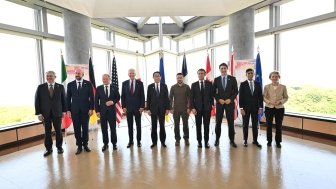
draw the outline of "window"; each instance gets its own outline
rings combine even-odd
[[[182,52],[190,50],[194,47],[193,46],[192,38],[186,38],[188,39],[184,39],[179,42],[179,52]]]
[[[156,37],[151,40],[152,46],[152,51],[157,50],[160,48],[159,39],[160,38]]]
[[[117,66],[118,76],[119,87],[121,91],[122,83],[122,82],[128,79],[129,79],[128,72],[129,69],[132,68],[136,69],[136,57],[135,55],[131,55],[124,53],[119,52],[115,52],[115,57]]]
[[[2,69],[0,69],[0,80],[3,81],[1,84],[3,88],[11,92],[0,92],[0,127],[10,125],[26,122],[35,121],[37,120],[34,109],[34,97],[36,89],[39,83],[38,78],[37,56],[36,49],[36,40],[34,39],[23,37],[0,33],[0,48],[2,64],[1,63]]]
[[[163,36],[163,48],[166,49],[171,50],[170,43],[171,39],[170,41],[170,38]]]
[[[133,52],[136,52],[143,53],[143,43],[144,42],[140,41],[129,39],[129,49],[127,49]]]
[[[255,32],[263,30],[269,29],[269,17],[270,19],[269,11],[269,7],[265,7],[267,8],[261,8],[263,9],[256,10],[255,14],[254,29]]]
[[[177,42],[173,40],[171,40],[171,51],[176,52],[177,52],[177,48],[176,50],[177,46]]]
[[[254,46],[255,51],[255,55],[254,57],[256,58],[258,51],[258,46],[259,48],[260,58],[261,62],[262,72],[263,85],[270,83],[269,77],[269,73],[273,71],[274,71],[274,35],[269,35],[265,36],[256,38],[254,43],[255,47]]]
[[[48,29],[48,33],[57,35],[64,36],[64,27],[63,18],[59,16],[54,15],[56,14],[51,14],[51,11],[48,11],[47,15]]]
[[[214,78],[220,75],[219,66],[222,63],[228,63],[230,59],[229,50],[228,45],[222,45],[224,46],[216,47],[215,50],[214,55],[215,53],[214,60],[214,68],[211,69],[214,70],[213,75]]]
[[[146,42],[145,43],[145,47],[146,53],[147,53],[151,52],[152,48],[151,50],[151,40],[150,40]]]
[[[281,25],[286,24],[297,21],[316,16],[335,11],[334,10],[334,0],[308,0],[310,1],[304,0],[293,0],[295,1],[290,1],[287,3],[282,4],[280,7],[280,23]]]
[[[197,34],[197,35],[193,37],[193,44],[194,44],[193,48],[197,48],[199,47],[206,46],[206,34],[205,32],[201,32],[203,33]]]
[[[108,68],[107,51],[102,49],[97,48],[93,48],[92,61],[94,72],[96,86],[102,85],[102,75],[105,74],[110,74]]]
[[[0,5],[1,9],[0,14],[0,23],[11,25],[15,26],[34,30],[36,29],[35,24],[34,9],[17,4],[6,1],[0,1]]]
[[[128,38],[124,37],[125,36],[117,35],[116,33],[115,38],[115,43],[116,47],[120,49],[124,49],[127,50],[128,48]]]
[[[106,45],[110,45],[113,43],[109,41],[107,39],[107,32],[103,30],[98,29],[93,27],[91,27],[92,42],[98,44]]]
[[[336,86],[333,77],[335,75],[336,65],[334,62],[335,51],[334,44],[336,44],[336,20],[284,32],[280,34],[280,51],[281,49],[280,60],[281,82],[287,86],[289,96],[289,100],[286,105],[286,112],[293,112],[331,117],[336,117]]]
[[[214,29],[214,41],[215,43],[227,40],[229,39],[229,25],[227,24],[225,25],[224,25],[218,28]]]
[[[61,79],[62,72],[61,71],[61,51],[62,49],[63,56],[65,63],[66,64],[67,64],[65,56],[65,47],[63,42],[47,40],[43,40],[43,50],[44,66],[44,70],[47,71],[54,71],[56,74],[56,82],[60,83],[62,82]]]

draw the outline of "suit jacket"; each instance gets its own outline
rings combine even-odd
[[[232,105],[238,93],[238,88],[236,78],[232,76],[228,75],[227,74],[227,79],[226,88],[224,89],[222,84],[222,80],[221,76],[219,76],[215,78],[213,86],[214,86],[214,96],[217,102],[218,102],[219,99],[224,99],[222,100],[230,99],[231,101],[231,103]]]
[[[199,81],[192,83],[191,90],[191,92],[190,105],[192,109],[196,109],[196,111],[202,111],[202,95]],[[204,80],[204,93],[203,97],[204,109],[205,111],[209,111],[212,109],[213,103],[213,86],[211,82],[206,80]]]
[[[49,117],[52,113],[52,115],[58,117],[62,117],[62,112],[66,112],[66,110],[65,99],[66,99],[64,86],[60,84],[56,83],[55,82],[53,95],[54,96],[50,97],[49,92],[49,88],[48,83],[45,83],[38,86],[35,96],[35,114],[38,115],[42,114],[44,118],[45,117]]]
[[[68,83],[67,90],[67,111],[71,111],[71,113],[85,113],[89,111],[94,109],[94,97],[92,85],[89,81],[85,80],[83,80],[82,87],[79,91],[77,88],[77,80],[71,81],[73,82]]]
[[[155,83],[153,83],[149,85],[147,91],[147,109],[151,111],[152,114],[158,114],[159,112],[158,113],[159,109],[161,113],[165,111],[170,109],[170,104],[168,94],[168,89],[166,84],[160,83],[160,93],[158,97],[155,88]]]
[[[117,87],[110,84],[109,86],[110,88],[110,92],[108,97],[105,93],[105,86],[103,85],[98,86],[96,91],[95,100],[95,108],[96,112],[101,112],[99,113],[105,114],[108,110],[112,110],[108,112],[112,114],[115,113],[115,105],[120,99],[120,95],[118,90]],[[111,106],[106,106],[106,102],[111,100],[115,103]]]
[[[145,102],[144,87],[142,82],[138,80],[135,80],[134,85],[135,83],[133,95],[132,93],[131,95],[130,88],[130,80],[127,80],[122,83],[122,87],[121,96],[122,107],[127,109],[128,112],[138,111],[140,108],[144,108],[145,106]]]
[[[288,98],[287,90],[285,85],[279,84],[275,90],[273,86],[271,85],[273,84],[269,84],[264,87],[264,93],[263,97],[266,104],[265,106],[271,108],[284,108],[284,103],[287,102]],[[277,106],[271,105],[269,104],[271,100],[279,101],[280,99],[281,104]]]
[[[244,110],[253,111],[253,112],[258,111],[258,109],[263,107],[263,102],[262,89],[259,82],[253,81],[253,96],[251,93],[249,82],[246,80],[240,84],[239,91],[239,104],[240,108],[243,108]]]

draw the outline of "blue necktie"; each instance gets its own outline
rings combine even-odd
[[[222,77],[222,82],[223,88],[225,91],[226,86],[226,82],[225,78],[227,77],[223,76],[225,77]]]

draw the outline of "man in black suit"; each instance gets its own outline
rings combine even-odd
[[[64,151],[62,147],[63,137],[62,139],[61,124],[62,115],[66,113],[65,98],[66,98],[65,93],[64,86],[55,82],[56,75],[54,71],[48,71],[46,74],[47,82],[38,86],[35,96],[35,114],[38,115],[38,119],[43,122],[45,130],[45,136],[44,143],[46,150],[43,156],[47,156],[52,153],[52,132],[51,134],[52,127],[52,123],[56,134],[56,145],[58,153],[62,154]]]
[[[92,115],[94,107],[94,98],[92,84],[88,81],[83,79],[84,73],[82,69],[75,69],[75,80],[69,83],[67,87],[67,114],[72,118],[77,147],[76,156],[82,152],[82,146],[86,152],[91,152],[90,148],[88,147],[89,133],[88,134],[89,117]]]
[[[252,122],[253,142],[256,146],[260,148],[262,147],[258,142],[258,114],[262,114],[263,100],[262,89],[259,83],[253,80],[254,74],[254,70],[250,68],[249,67],[246,71],[247,80],[241,83],[239,89],[239,104],[242,116],[243,116],[243,128],[244,142],[244,146],[247,147],[248,131],[249,121],[251,115]]]
[[[223,117],[224,109],[226,115],[228,126],[230,143],[235,149],[237,146],[234,141],[235,130],[234,129],[234,101],[238,93],[238,90],[236,78],[227,74],[227,70],[228,68],[227,64],[223,63],[219,65],[219,67],[221,74],[222,75],[216,78],[215,78],[213,86],[214,86],[214,94],[216,101],[216,126],[215,130],[216,136],[215,146],[219,146],[219,139],[221,135],[221,125]]]
[[[202,148],[202,134],[201,130],[202,124],[202,119],[203,117],[204,133],[204,142],[205,148],[209,148],[210,146],[208,142],[209,140],[209,127],[211,115],[211,111],[213,104],[213,87],[211,82],[206,80],[204,80],[205,74],[206,73],[204,69],[198,69],[197,73],[199,80],[199,81],[194,82],[191,87],[191,92],[190,105],[193,113],[194,113],[196,121],[196,130],[198,145],[199,148]]]
[[[95,100],[95,108],[97,116],[100,118],[101,126],[102,133],[104,146],[102,148],[103,153],[108,147],[109,140],[108,135],[108,128],[107,123],[109,123],[111,135],[111,141],[113,145],[113,150],[117,150],[117,146],[116,119],[116,114],[115,105],[120,99],[120,95],[118,90],[116,86],[111,85],[110,82],[111,80],[110,75],[106,74],[105,73],[102,77],[103,85],[98,86],[96,91]]]
[[[133,139],[133,115],[135,118],[137,133],[137,146],[141,148],[141,115],[144,109],[145,103],[145,99],[143,83],[139,80],[134,79],[136,75],[134,69],[129,69],[128,71],[128,75],[130,79],[123,82],[122,85],[122,90],[121,99],[122,103],[123,111],[127,116],[128,131],[129,137],[129,144],[128,142],[127,148],[129,148],[134,144]]]
[[[160,83],[161,77],[160,72],[157,71],[153,73],[153,75],[154,83],[153,83],[148,86],[147,93],[147,105],[148,113],[151,117],[152,126],[151,133],[152,143],[151,148],[155,147],[157,144],[157,120],[159,120],[160,128],[160,140],[163,147],[166,147],[165,140],[166,140],[165,123],[165,115],[168,115],[169,111],[169,107],[170,105],[168,95],[168,89],[166,84]]]

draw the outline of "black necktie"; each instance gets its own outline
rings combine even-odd
[[[156,91],[158,97],[160,93],[159,90],[158,84],[156,84]]]
[[[201,93],[202,105],[202,109],[204,109],[204,85],[202,80],[201,83]]]
[[[133,80],[131,80],[130,92],[133,96],[134,91],[133,87],[134,89],[133,85],[134,86],[133,84]]]
[[[54,89],[53,90],[53,85],[50,84],[49,89],[49,93],[50,97],[53,97]]]
[[[108,98],[108,86],[105,86],[105,93]]]
[[[82,82],[78,82],[78,90],[80,90],[82,88],[81,83]]]
[[[222,77],[222,82],[223,88],[225,91],[226,85],[226,81],[225,77],[226,76]]]

